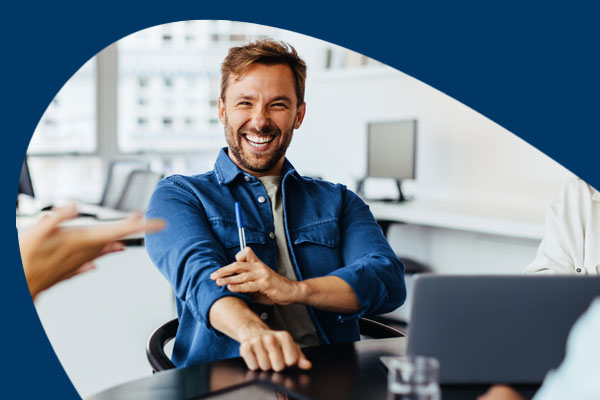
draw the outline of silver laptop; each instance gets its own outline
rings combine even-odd
[[[502,382],[512,384],[541,383],[548,370],[558,366],[564,357],[567,336],[576,319],[585,311],[595,297],[600,296],[600,277],[558,276],[454,276],[426,275],[416,280],[408,335],[407,354],[435,356],[440,362],[440,382],[448,384]]]

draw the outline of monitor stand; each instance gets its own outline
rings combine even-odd
[[[402,189],[402,182],[400,179],[396,179],[396,183],[399,195],[399,196],[396,202],[403,202],[407,200],[407,199],[404,195]]]
[[[409,200],[403,193],[402,188],[402,179],[395,179],[396,184],[398,191],[398,198],[371,199],[367,199],[367,200],[387,202],[394,203],[399,203]],[[359,196],[366,199],[364,192],[364,183],[367,178],[361,178],[357,183],[357,187],[356,191]]]

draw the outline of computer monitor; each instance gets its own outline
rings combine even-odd
[[[35,196],[32,182],[27,162],[27,157],[25,157],[22,167],[18,188],[18,194],[22,193],[33,197]],[[18,197],[17,195],[16,204],[17,209],[19,205]]]
[[[372,122],[368,124],[367,137],[367,177],[388,178],[395,179],[398,187],[399,195],[398,201],[403,201],[406,199],[402,192],[401,185],[402,180],[415,178],[416,151],[417,137],[417,119],[385,122]]]
[[[20,194],[22,193],[34,197],[35,195],[31,178],[29,170],[26,156],[23,163],[19,181],[18,192]]]

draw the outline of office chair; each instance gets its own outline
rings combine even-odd
[[[146,352],[148,360],[154,372],[158,372],[175,368],[175,366],[166,354],[163,347],[171,340],[175,338],[179,323],[177,317],[159,326],[151,335],[147,343]],[[406,337],[403,333],[391,327],[368,318],[361,318],[359,321],[359,327],[361,336],[366,336],[375,339],[399,337]]]
[[[157,184],[163,176],[162,173],[146,170],[135,170],[130,172],[120,198],[119,199],[114,208],[118,210],[130,212],[135,211],[145,211],[150,201],[153,192]]]
[[[126,187],[127,181],[132,171],[137,170],[148,170],[150,165],[146,162],[135,160],[118,160],[110,162],[108,169],[107,177],[102,196],[98,205],[104,207],[115,209],[123,194],[124,188]]]

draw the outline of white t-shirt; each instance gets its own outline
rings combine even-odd
[[[297,344],[303,347],[319,345],[320,341],[313,323],[306,306],[299,304],[293,304],[289,305],[273,305],[273,316],[269,318],[265,321],[270,328],[276,330],[286,330],[291,334]],[[284,220],[283,200],[281,186],[282,177],[278,176],[266,176],[259,179],[265,188],[271,204],[274,221],[274,238],[277,244],[277,260],[276,271],[280,274],[291,280],[297,281],[297,277],[290,257],[285,229]]]

